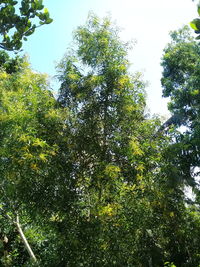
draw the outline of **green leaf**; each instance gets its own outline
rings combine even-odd
[[[29,36],[34,33],[35,29],[36,28],[32,28],[24,34],[26,35],[24,36]]]
[[[54,20],[50,18],[46,20],[45,23],[48,24],[52,23],[53,21]]]
[[[49,12],[47,8],[44,9],[44,14],[49,14]]]
[[[199,3],[197,10],[200,17],[200,4]]]
[[[195,19],[191,22],[190,23],[191,28],[195,30],[200,30],[200,19],[197,18]]]
[[[196,24],[193,20],[191,23],[190,21],[190,25],[193,30],[198,30],[197,26],[196,28]]]

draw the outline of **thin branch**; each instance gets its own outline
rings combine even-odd
[[[6,43],[0,43],[0,48],[8,51],[13,51],[13,49],[12,48],[8,48],[6,47]]]
[[[178,114],[175,114],[173,115],[166,121],[161,125],[156,134],[156,135],[164,131],[167,131],[172,124],[177,125],[181,126],[181,125],[183,122],[183,116],[182,116]]]
[[[21,227],[19,220],[19,216],[17,215],[15,224],[22,240],[24,244],[24,245],[28,252],[30,256],[30,258],[34,261],[32,262],[37,262],[36,256],[34,254],[24,234]]]

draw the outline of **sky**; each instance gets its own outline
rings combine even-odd
[[[139,71],[143,73],[143,79],[148,82],[147,90],[147,105],[151,114],[159,114],[167,118],[169,115],[167,108],[167,100],[162,98],[162,90],[160,81],[162,70],[160,63],[164,48],[170,40],[169,35],[169,31],[176,30],[189,22],[197,16],[196,4],[191,0],[100,0],[43,0],[44,4],[49,10],[53,23],[38,28],[34,34],[24,44],[23,49],[23,53],[27,54],[33,69],[40,72],[49,74],[51,78],[56,75],[55,65],[61,60],[65,53],[67,48],[72,45],[72,32],[79,26],[85,24],[89,12],[92,11],[101,18],[110,15],[112,20],[121,28],[120,38],[124,41],[137,41],[129,53],[129,59],[132,64],[130,70],[132,72]],[[55,89],[59,87],[58,83],[54,81],[51,86]]]

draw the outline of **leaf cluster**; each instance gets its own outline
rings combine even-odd
[[[192,29],[193,29],[198,36],[196,38],[198,41],[200,38],[200,34],[199,36],[200,32],[200,18],[195,18],[194,20],[190,22],[190,25]],[[199,17],[200,15],[200,2],[197,6],[197,10]]]
[[[22,41],[24,40],[26,41],[28,36],[34,33],[36,28],[42,25],[51,23],[54,20],[52,20],[46,7],[45,9],[42,0],[27,0],[17,1],[11,0],[7,1],[1,1],[0,6],[0,34],[2,38],[0,44],[0,48],[6,50],[10,51],[17,50],[21,49],[22,45]],[[38,23],[36,25],[36,19],[38,19]]]

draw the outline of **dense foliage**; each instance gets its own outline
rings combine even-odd
[[[145,103],[144,92],[144,84],[141,80],[139,72],[131,76],[128,71],[127,45],[122,43],[119,39],[117,31],[106,18],[102,23],[96,16],[91,16],[85,27],[79,27],[74,36],[77,47],[77,51],[66,55],[59,66],[61,86],[59,100],[62,105],[70,108],[70,115],[66,123],[69,123],[71,131],[71,145],[70,149],[73,159],[73,168],[70,175],[77,180],[79,200],[78,205],[80,209],[76,227],[73,231],[80,233],[74,246],[74,236],[68,249],[71,256],[71,263],[68,255],[63,261],[72,266],[77,266],[83,264],[83,266],[132,266],[141,264],[140,253],[144,256],[146,262],[152,259],[147,251],[138,250],[139,243],[143,243],[143,235],[147,236],[144,242],[150,242],[146,228],[149,220],[153,220],[151,208],[147,208],[150,200],[144,192],[148,192],[149,195],[153,194],[150,189],[153,181],[152,173],[158,170],[153,158],[160,158],[158,140],[153,140],[153,136],[156,130],[156,122],[146,119],[144,112]]]
[[[174,133],[174,142],[168,147],[169,159],[174,166],[174,171],[176,175],[177,184],[188,187],[189,186],[192,188],[194,201],[192,204],[191,199],[187,203],[188,210],[192,210],[191,216],[199,217],[199,169],[200,165],[199,156],[199,105],[200,67],[200,46],[191,34],[187,26],[178,31],[172,32],[171,35],[172,40],[165,49],[162,60],[163,72],[163,77],[161,81],[163,86],[163,93],[164,97],[170,97],[169,108],[173,117],[177,119],[173,121],[173,126],[176,131]],[[199,262],[199,246],[193,245],[191,256],[186,266],[198,266]],[[200,227],[198,222],[193,229],[194,233]],[[192,217],[189,217],[189,224],[193,221]],[[196,240],[194,236],[192,240]]]
[[[199,47],[186,28],[172,34],[172,41],[165,49],[162,61],[163,69],[163,96],[171,98],[169,108],[174,116],[173,127],[162,127],[159,118],[150,118],[145,112],[145,84],[140,73],[130,74],[127,53],[129,46],[119,40],[119,30],[106,18],[102,21],[91,13],[86,24],[74,31],[74,48],[69,50],[57,67],[60,86],[58,100],[52,95],[47,76],[32,71],[25,58],[16,57],[12,59],[4,52],[0,52],[0,224],[0,253],[2,266],[82,266],[86,267],[117,266],[178,266],[198,267],[200,262],[200,225],[198,187],[194,171],[199,165],[199,108]],[[197,194],[196,203],[188,200],[185,189],[190,184]],[[179,130],[180,125],[187,127],[185,132]]]
[[[163,95],[166,97],[170,97],[169,108],[172,114],[176,115],[177,120],[173,123],[176,128],[184,125],[184,129],[176,134],[176,154],[175,159],[177,162],[177,166],[181,165],[182,173],[182,179],[194,186],[196,181],[194,176],[198,175],[198,167],[200,166],[199,155],[200,148],[199,145],[200,132],[199,131],[199,108],[200,102],[199,98],[200,74],[200,46],[190,34],[189,29],[186,27],[176,32],[171,33],[172,41],[166,48],[162,63],[163,67],[163,76],[162,80],[163,90]]]
[[[59,188],[63,182],[62,174],[58,168],[64,168],[64,164],[60,167],[56,156],[61,145],[64,141],[60,141],[59,136],[61,135],[60,131],[64,128],[64,124],[61,113],[56,108],[57,104],[52,94],[48,89],[48,84],[45,76],[32,72],[25,61],[19,66],[19,70],[9,75],[3,68],[0,73],[0,83],[1,89],[0,97],[1,101],[0,108],[1,112],[0,123],[1,128],[0,139],[0,145],[1,159],[0,163],[1,183],[0,182],[2,216],[11,218],[10,222],[15,224],[16,216],[25,217],[29,214],[34,218],[36,215],[35,211],[39,210],[44,214],[51,211],[47,208],[52,206],[55,198],[58,205],[59,197],[55,195],[55,190]],[[61,174],[61,176],[56,174],[56,172]],[[58,182],[61,178],[61,183]],[[28,209],[31,212],[27,213]],[[62,160],[60,156],[59,160]]]

